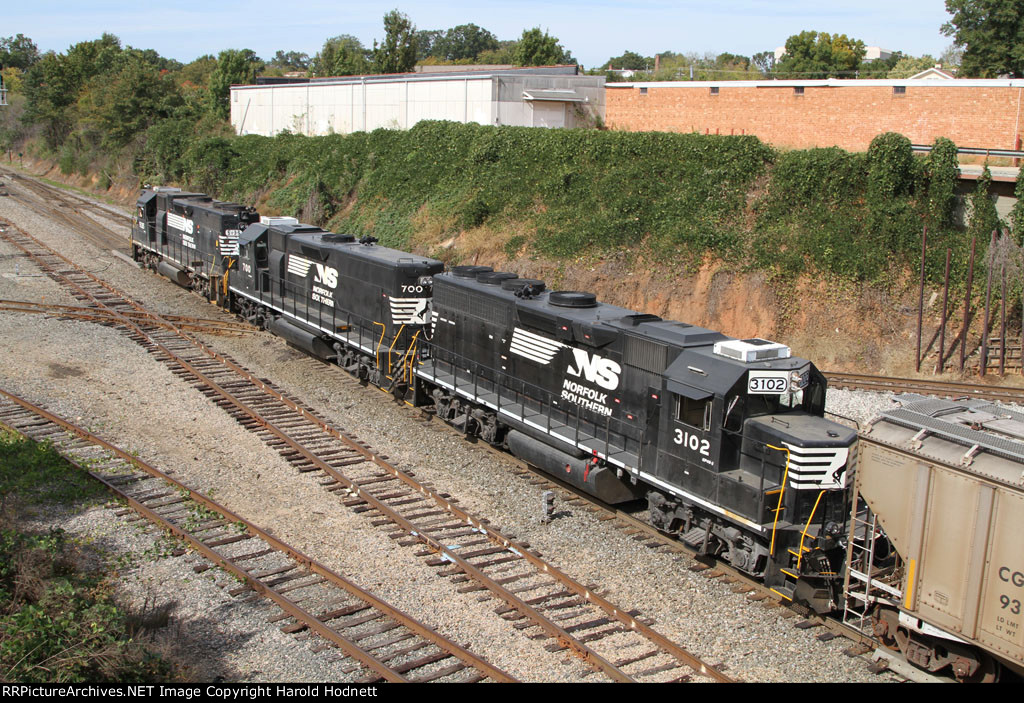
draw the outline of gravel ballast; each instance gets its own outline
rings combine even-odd
[[[342,506],[338,497],[324,490],[316,473],[302,474],[115,328],[7,312],[0,314],[0,385],[91,429],[214,498],[361,585],[521,679],[532,681],[594,681],[602,679],[567,654],[554,655],[494,614],[495,601],[457,592],[457,587],[366,519]],[[390,396],[358,384],[339,369],[312,360],[267,333],[236,337],[204,335],[203,339],[387,455],[397,466],[414,469],[418,478],[459,499],[461,507],[530,545],[581,583],[596,584],[610,601],[654,619],[654,628],[712,664],[724,663],[727,674],[748,681],[809,681],[864,682],[889,680],[870,673],[864,659],[844,656],[848,641],[817,642],[815,631],[798,630],[782,612],[747,600],[727,585],[689,571],[689,558],[645,548],[584,508],[558,505],[559,517],[545,526],[538,521],[543,489],[514,474],[514,464],[457,437],[436,422],[416,421],[417,412],[392,402]],[[174,604],[168,636],[188,678],[238,681],[335,680],[340,666],[265,621],[278,611],[262,603],[242,604],[192,569],[196,557],[141,557],[153,540],[108,510],[98,508],[64,519],[66,528],[101,542],[111,552],[137,555],[118,575],[123,599],[136,607]],[[79,239],[11,198],[0,199],[0,215],[159,312],[228,319],[220,310],[166,280],[133,267]],[[79,304],[5,243],[0,241],[0,298]],[[888,395],[829,390],[829,410],[863,421],[891,402]]]

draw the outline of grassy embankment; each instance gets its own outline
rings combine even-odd
[[[63,515],[84,509],[107,495],[104,489],[64,462],[53,449],[0,431],[0,681],[25,683],[46,682],[65,683],[111,681],[167,681],[170,665],[137,641],[139,618],[114,604],[107,572],[95,566],[97,554],[60,528],[41,529],[39,515]]]

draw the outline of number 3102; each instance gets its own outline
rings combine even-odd
[[[708,440],[699,438],[698,436],[677,428],[675,431],[674,442],[690,449],[694,451],[698,451],[702,456],[710,456],[709,448],[710,444]]]

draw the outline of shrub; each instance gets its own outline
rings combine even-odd
[[[890,132],[878,135],[872,141],[867,152],[868,180],[868,191],[872,200],[878,201],[907,194],[913,182],[914,164],[913,156],[909,139],[897,133]]]
[[[959,163],[956,145],[951,140],[941,137],[936,139],[927,160],[928,182],[928,197],[927,208],[928,222],[934,228],[952,226],[956,203],[955,189],[959,176]]]

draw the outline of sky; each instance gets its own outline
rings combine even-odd
[[[586,68],[598,66],[628,50],[647,56],[663,51],[749,55],[784,45],[787,37],[805,30],[845,34],[866,44],[915,56],[930,54],[937,57],[953,42],[939,30],[950,17],[942,0],[641,0],[628,3],[609,0],[511,0],[410,2],[406,0],[305,0],[294,6],[280,0],[176,0],[174,4],[116,0],[33,0],[25,3],[11,2],[0,15],[0,38],[21,33],[31,38],[42,51],[65,52],[69,46],[110,32],[121,38],[123,44],[154,51],[186,63],[200,56],[231,48],[250,48],[263,59],[271,58],[278,49],[316,54],[326,38],[340,34],[354,34],[367,48],[384,36],[382,17],[394,8],[407,15],[418,29],[445,29],[472,22],[503,39],[518,39],[524,29],[539,27],[552,35]]]

